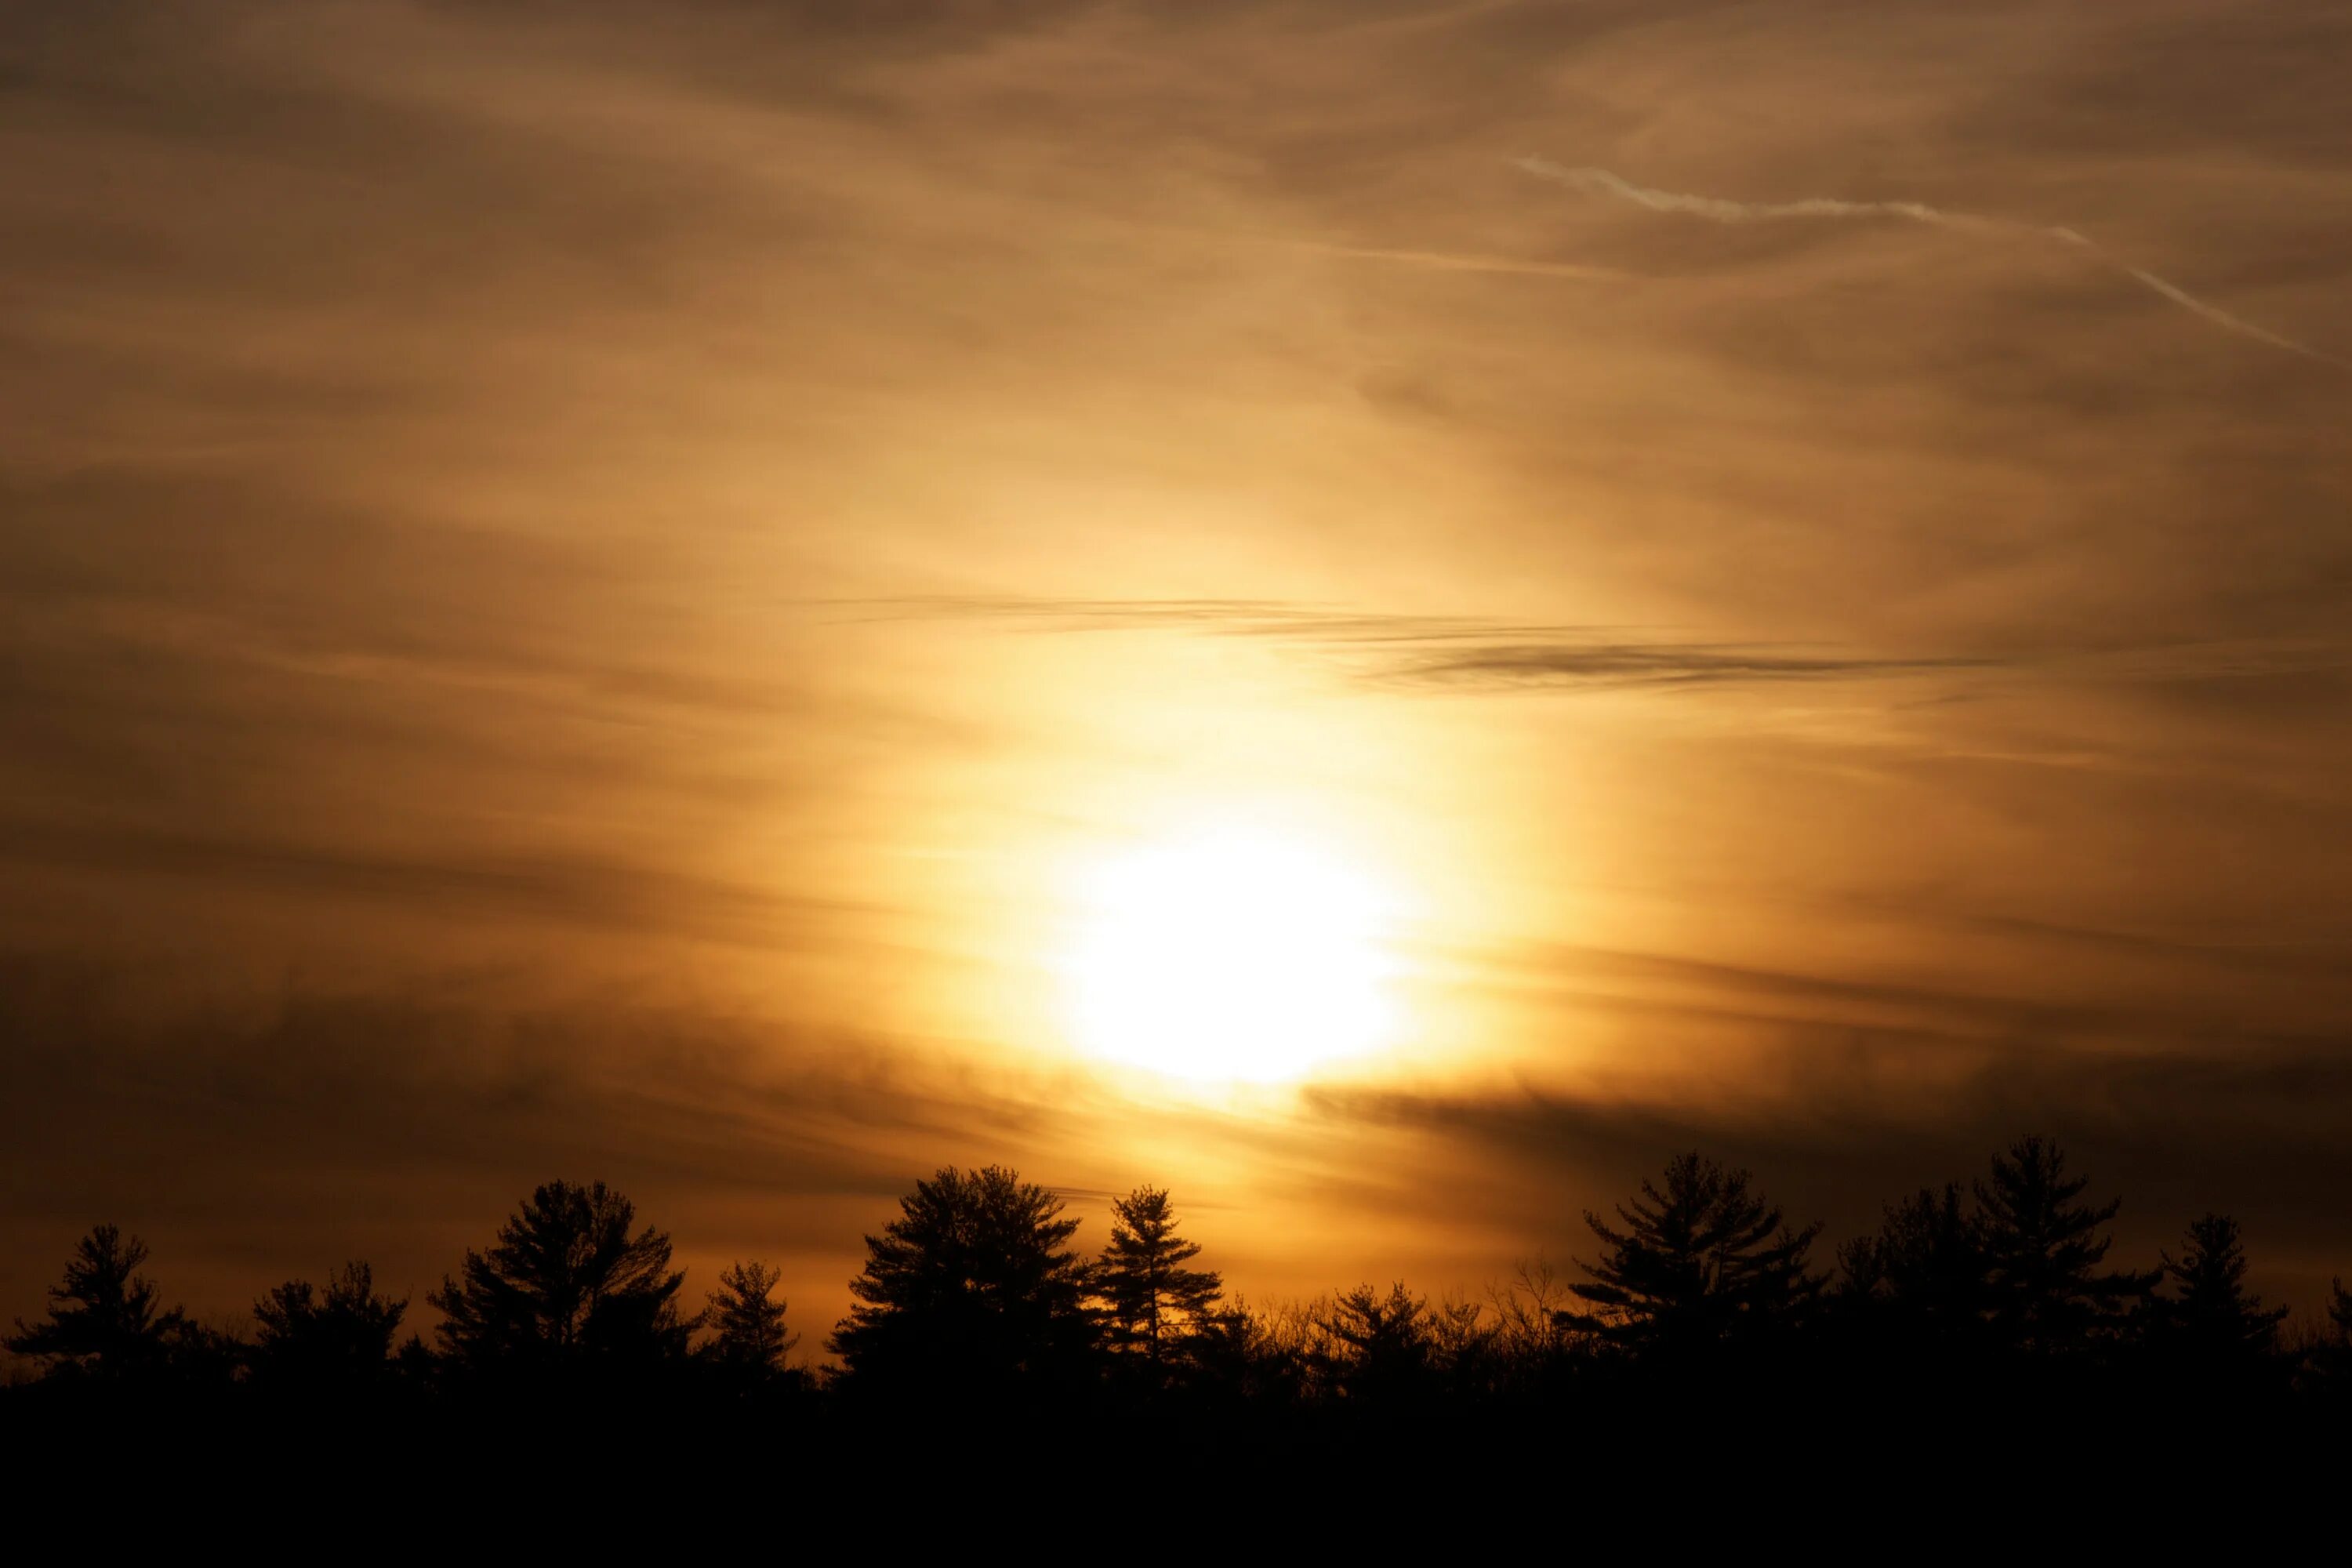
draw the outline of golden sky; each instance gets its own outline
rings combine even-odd
[[[676,1235],[697,1293],[728,1257],[773,1258],[811,1343],[843,1306],[860,1242],[917,1173],[993,1158],[1066,1191],[1100,1240],[1100,1194],[1160,1181],[1239,1287],[1264,1297],[1373,1279],[1473,1289],[1690,1143],[1754,1165],[1769,1189],[1843,1233],[2030,1126],[2069,1142],[2145,1254],[2208,1205],[2239,1213],[2265,1284],[2302,1300],[2352,1247],[2352,29],[2336,3],[1167,5],[31,4],[0,22],[0,1315],[30,1310],[75,1233],[103,1217],[148,1234],[164,1282],[213,1313],[355,1254],[420,1295],[538,1179],[611,1179]]]

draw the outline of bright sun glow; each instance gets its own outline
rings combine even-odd
[[[1078,922],[1063,965],[1073,1028],[1080,1046],[1098,1057],[1186,1079],[1268,1081],[1294,1079],[1324,1062],[1376,1049],[1393,1038],[1400,1020],[1390,987],[1395,967],[1384,943],[1392,901],[1374,880],[1304,842],[1264,832],[1215,830],[1138,849],[1098,863],[1080,884]]]

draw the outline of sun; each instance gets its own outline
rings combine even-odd
[[[1375,879],[1304,838],[1258,830],[1213,828],[1155,843],[1097,861],[1079,879],[1076,925],[1061,963],[1071,1028],[1080,1047],[1101,1058],[1189,1079],[1265,1082],[1297,1079],[1328,1061],[1373,1051],[1393,1039],[1399,1025],[1388,936],[1396,903]]]

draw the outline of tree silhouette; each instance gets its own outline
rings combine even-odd
[[[2287,1308],[2267,1308],[2242,1285],[2247,1268],[2238,1223],[2230,1216],[2210,1212],[2188,1226],[2179,1259],[2161,1253],[2161,1277],[2173,1289],[2158,1306],[2161,1337],[2173,1355],[2207,1377],[2242,1380],[2268,1369],[2276,1348],[2278,1326],[2287,1315]]]
[[[712,1337],[702,1348],[702,1355],[739,1389],[752,1391],[774,1388],[790,1377],[786,1356],[799,1340],[786,1330],[786,1302],[772,1296],[781,1277],[777,1269],[760,1261],[735,1263],[719,1275],[719,1289],[712,1293],[703,1321],[712,1330]]]
[[[101,1223],[78,1242],[60,1283],[50,1289],[48,1316],[34,1325],[16,1319],[16,1332],[2,1342],[11,1352],[44,1360],[52,1372],[64,1370],[115,1382],[154,1371],[165,1363],[174,1342],[190,1326],[180,1309],[160,1310],[157,1288],[138,1271],[151,1253],[138,1237],[125,1237],[116,1226]]]
[[[1898,1333],[1946,1351],[1979,1337],[1991,1301],[1989,1262],[1976,1217],[1963,1207],[1960,1186],[1955,1182],[1940,1189],[1923,1188],[1911,1197],[1887,1206],[1879,1233],[1847,1242],[1838,1252],[1844,1273],[1843,1300],[1874,1310]]]
[[[2326,1324],[2308,1349],[2312,1372],[2320,1388],[2333,1390],[2339,1398],[2352,1398],[2352,1292],[2346,1289],[2341,1278],[2333,1278],[2330,1286]]]
[[[394,1338],[408,1304],[376,1293],[368,1264],[349,1261],[321,1293],[308,1280],[290,1280],[273,1289],[254,1305],[258,1332],[249,1358],[256,1378],[261,1382],[287,1387],[347,1388],[383,1378],[389,1369]]]
[[[672,1272],[669,1237],[649,1226],[633,1235],[635,1205],[601,1182],[583,1186],[559,1181],[541,1185],[504,1226],[488,1253],[467,1252],[460,1272],[427,1298],[446,1317],[436,1331],[446,1355],[464,1373],[530,1376],[563,1367],[646,1371],[683,1356],[695,1321],[681,1318],[677,1305],[684,1272]]]
[[[1687,1438],[1695,1422],[1768,1418],[1781,1434],[1882,1431],[1974,1440],[1997,1422],[2064,1415],[2098,1441],[2142,1432],[2204,1463],[2214,1442],[2251,1454],[2250,1435],[2330,1434],[2352,1407],[2352,1295],[2336,1279],[2321,1319],[2283,1332],[2286,1313],[2251,1290],[2243,1237],[2229,1215],[2205,1214],[2147,1275],[2108,1267],[2116,1202],[2092,1203],[2055,1143],[2027,1136],[1998,1154],[1981,1183],[1927,1187],[1886,1206],[1877,1228],[1841,1247],[1842,1282],[1826,1302],[1807,1259],[1820,1227],[1792,1228],[1746,1173],[1682,1153],[1607,1218],[1584,1215],[1602,1249],[1574,1285],[1537,1261],[1479,1306],[1391,1286],[1256,1307],[1226,1299],[1161,1189],[1142,1185],[1114,1203],[1110,1240],[1091,1264],[1072,1247],[1078,1226],[1051,1192],[1002,1168],[942,1170],[917,1184],[868,1247],[850,1310],[828,1339],[845,1373],[796,1371],[778,1269],[741,1260],[722,1270],[703,1313],[686,1318],[669,1239],[603,1184],[540,1186],[429,1300],[441,1312],[436,1357],[357,1261],[321,1281],[286,1280],[255,1301],[253,1342],[193,1322],[145,1278],[146,1244],[104,1225],[79,1239],[42,1319],[0,1339],[9,1351],[47,1363],[38,1380],[0,1360],[0,1416],[90,1411],[94,1433],[147,1415],[259,1415],[252,1427],[362,1436],[409,1420],[509,1439],[533,1411],[572,1429],[596,1416],[598,1453],[697,1431],[696,1463],[899,1432],[927,1436],[974,1416],[992,1434],[1081,1431],[1147,1469],[1177,1446],[1207,1454],[1458,1452],[1638,1453]]]
[[[1184,1267],[1201,1253],[1200,1244],[1179,1237],[1168,1193],[1140,1185],[1126,1198],[1114,1200],[1110,1239],[1094,1270],[1095,1289],[1105,1305],[1104,1316],[1110,1349],[1140,1356],[1156,1373],[1175,1352],[1180,1337],[1196,1333],[1213,1319],[1223,1285],[1219,1273]]]
[[[2095,1234],[2119,1212],[2120,1199],[2095,1207],[2077,1202],[2089,1178],[2066,1176],[2064,1154],[2056,1143],[2029,1134],[1992,1159],[1990,1181],[1976,1183],[1977,1225],[1988,1262],[1993,1323],[2011,1345],[2034,1352],[2079,1350],[2099,1332],[2118,1325],[2132,1301],[2144,1298],[2158,1275],[2099,1270],[2113,1237]]]
[[[1432,1370],[1438,1374],[1448,1397],[1469,1400],[1489,1393],[1504,1376],[1500,1360],[1505,1342],[1500,1322],[1485,1322],[1482,1305],[1447,1295],[1430,1304],[1424,1319]]]
[[[1600,1310],[1565,1315],[1565,1323],[1621,1345],[1674,1352],[1751,1338],[1790,1323],[1817,1295],[1822,1281],[1805,1271],[1811,1245],[1821,1227],[1818,1223],[1795,1231],[1785,1224],[1781,1209],[1750,1191],[1751,1176],[1691,1152],[1675,1157],[1665,1168],[1664,1189],[1644,1178],[1638,1199],[1616,1208],[1626,1228],[1621,1231],[1587,1210],[1586,1223],[1606,1247],[1598,1263],[1576,1262],[1592,1279],[1570,1286],[1573,1293]]]
[[[1400,1280],[1382,1297],[1368,1282],[1333,1299],[1320,1323],[1332,1340],[1326,1375],[1342,1398],[1392,1401],[1416,1393],[1431,1371],[1433,1347],[1428,1301],[1412,1295]]]
[[[898,1395],[926,1394],[953,1399],[1043,1388],[1084,1377],[1097,1342],[1097,1325],[1086,1304],[1089,1270],[1066,1248],[1079,1222],[1062,1217],[1063,1204],[1048,1191],[998,1165],[968,1173],[950,1165],[901,1198],[901,1215],[867,1240],[868,1260],[850,1288],[856,1302],[828,1340],[855,1385]]]
[[[1568,1304],[1572,1290],[1548,1258],[1538,1257],[1519,1260],[1510,1280],[1490,1283],[1486,1293],[1496,1316],[1497,1335],[1511,1348],[1511,1353],[1536,1361],[1549,1361],[1565,1355],[1575,1342],[1567,1321],[1575,1315]]]

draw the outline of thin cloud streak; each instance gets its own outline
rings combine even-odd
[[[1974,215],[1952,213],[1920,203],[1906,201],[1853,201],[1833,198],[1808,198],[1784,203],[1749,203],[1636,185],[1608,170],[1592,167],[1564,167],[1539,157],[1528,156],[1514,160],[1515,164],[1528,173],[1582,190],[1610,195],[1657,212],[1686,214],[1726,224],[1817,217],[1897,216],[1934,226],[1970,230],[2027,230],[2048,233],[2079,244],[2087,242],[2071,230],[2047,229]]]
[[[1637,185],[1609,170],[1594,167],[1567,167],[1532,154],[1511,160],[1523,172],[1587,193],[1610,195],[1655,212],[1685,215],[1725,225],[1822,218],[1895,217],[1932,226],[1964,232],[2038,236],[2081,249],[2171,302],[2227,331],[2336,367],[2352,370],[2352,362],[2256,325],[2200,299],[2159,276],[2126,263],[2075,229],[1943,209],[1913,201],[1858,201],[1815,197],[1779,203],[1753,203]]]
[[[1833,1234],[1868,1228],[1885,1194],[1978,1172],[1986,1154],[2027,1127],[2053,1132],[2129,1205],[2121,1237],[2126,1248],[2153,1250],[2186,1214],[2216,1201],[2262,1216],[2272,1288],[2308,1291],[2347,1241],[2342,1211],[2327,1198],[2352,1175],[2343,1142],[2318,1106],[2340,1099],[2347,1082],[2339,1064],[2264,1058],[2214,1062],[2130,1056],[2088,1061],[2021,1050],[1990,1057],[1958,1079],[1909,1096],[1890,1095],[1884,1081],[1853,1084],[1853,1060],[1833,1042],[1807,1068],[1801,1055],[1786,1099],[1712,1102],[1570,1093],[1527,1085],[1512,1089],[1318,1089],[1307,1099],[1314,1112],[1339,1127],[1413,1131],[1490,1172],[1490,1202],[1513,1213],[1517,1230],[1572,1247],[1583,1241],[1560,1190],[1620,1185],[1654,1161],[1658,1148],[1702,1147],[1760,1171],[1798,1212],[1829,1219]]]
[[[1149,632],[1269,641],[1359,657],[1358,675],[1390,689],[1464,692],[1541,689],[1686,689],[1995,674],[2062,679],[2079,685],[2168,689],[2215,682],[2260,683],[2337,675],[2350,658],[2337,642],[2312,638],[2164,639],[2085,643],[2056,639],[2032,645],[1924,653],[1867,651],[1829,642],[1686,638],[1646,634],[1670,629],[1631,624],[1545,622],[1462,614],[1397,613],[1307,602],[1234,597],[1134,599],[940,594],[887,599],[806,601],[812,608],[851,612],[854,622],[998,622],[1045,635]]]
[[[1030,598],[942,597],[893,601],[878,606],[885,618],[995,618],[1025,622],[1036,629],[1080,631],[1160,630],[1279,639],[1342,649],[1393,649],[1369,674],[1381,683],[1446,689],[1679,688],[1790,681],[1857,680],[1993,668],[2005,661],[1981,657],[1900,657],[1796,651],[1796,645],[1637,639],[1623,626],[1524,624],[1471,616],[1391,615],[1252,600],[1060,601]]]
[[[2267,344],[2342,368],[2352,369],[2352,361],[2335,356],[2270,331],[2227,312],[2192,295],[2159,277],[2146,270],[2114,262],[2125,273],[2168,300],[2223,328]]]
[[[1339,258],[1379,262],[1434,271],[1541,277],[1587,282],[1621,282],[1632,280],[1627,275],[1615,269],[1591,265],[1473,254],[1348,246],[1311,240],[1270,241]]]
[[[1771,682],[1867,679],[1988,668],[1999,662],[1989,658],[1925,658],[1814,657],[1771,651],[1770,647],[1702,644],[1567,644],[1486,647],[1405,664],[1391,672],[1391,678],[1428,685],[1517,688],[1540,687],[1668,689]]]

